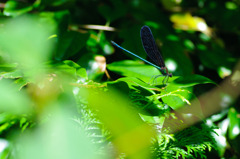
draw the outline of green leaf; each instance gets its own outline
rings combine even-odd
[[[157,116],[152,116],[146,115],[139,113],[141,114],[139,114],[144,121],[148,123],[154,124],[158,124],[160,128],[162,126],[165,120],[165,117],[163,116],[161,117]]]
[[[172,84],[181,86],[182,87],[189,87],[200,84],[204,84],[209,83],[216,84],[215,82],[211,80],[206,77],[200,75],[194,74],[195,75],[190,75],[182,77],[177,78],[179,79],[174,80]]]
[[[23,124],[21,131],[23,132],[30,124],[31,123],[27,122]]]
[[[174,83],[170,83],[170,84],[166,86],[165,91],[162,91],[161,94],[157,95],[159,99],[160,97],[164,103],[165,103],[173,109],[176,110],[182,107],[185,107],[183,112],[181,113],[188,114],[192,114],[202,119],[203,118],[203,114],[202,110],[201,105],[196,96],[192,93],[193,89],[193,87],[183,87],[180,85],[175,85]],[[191,101],[194,100],[194,108],[191,107]]]
[[[189,50],[193,50],[195,47],[192,41],[188,39],[184,40],[184,43],[185,47],[189,49]]]
[[[123,93],[124,94],[129,93],[129,88],[127,84],[125,83],[127,82],[119,81],[115,81],[117,82],[112,82],[107,84],[107,85],[110,91],[111,89],[116,90]]]
[[[23,1],[20,1],[10,0],[6,2],[3,13],[5,14],[3,15],[11,16],[15,16],[31,11],[33,8],[34,7],[30,4]]]
[[[87,78],[87,74],[85,68],[83,68],[76,63],[70,60],[64,60],[66,61],[55,63],[49,63],[49,69],[54,72],[62,72],[60,73],[71,75],[73,78],[78,79],[79,77],[81,78],[85,78],[85,79]]]
[[[19,78],[15,80],[14,83],[14,85],[15,83],[18,88],[18,90],[20,90],[30,82],[32,81],[29,81],[23,78]]]
[[[83,78],[87,79],[88,77],[87,72],[85,68],[78,68],[76,71],[77,75]]]
[[[23,127],[23,123],[24,125],[27,121],[27,118],[23,117],[20,119],[20,127]]]
[[[239,7],[236,3],[232,2],[226,2],[225,5],[227,9],[231,10],[235,10]]]
[[[136,88],[133,86],[139,86],[147,89],[158,90],[159,88],[153,85],[147,83],[138,78],[134,77],[122,77],[124,78],[120,78],[114,82],[121,81],[123,81],[127,83],[129,87],[133,89]],[[115,83],[113,82],[107,82],[110,83]]]
[[[171,108],[175,110],[180,108],[181,107],[187,105],[185,104],[190,105],[191,105],[190,101],[188,101],[192,98],[192,94],[189,90],[185,89],[181,89],[177,87],[168,87],[166,88],[167,92],[163,91],[161,95],[161,99],[162,99],[164,103],[168,104]]]
[[[78,75],[80,77],[87,79],[87,74],[86,69],[81,67],[81,66],[74,62],[70,60],[65,60],[64,63],[71,67],[76,69],[76,75]]]
[[[4,78],[11,78],[9,79],[19,78],[23,76],[23,75],[22,71],[18,70],[15,70],[11,72],[1,72],[0,75],[1,76]]]
[[[1,125],[0,126],[0,134],[4,131],[8,129],[11,125],[10,123],[5,123]]]
[[[18,66],[18,64],[16,63],[8,63],[10,62],[6,63],[1,61],[0,68],[0,70],[8,70],[6,71],[12,70]],[[3,56],[4,56],[5,55],[0,55]],[[1,58],[2,58],[2,57],[1,56]],[[4,58],[5,57],[3,57],[3,58]]]
[[[114,62],[110,64],[107,65],[107,68],[112,71],[124,76],[135,77],[139,78],[144,81],[147,82],[149,82],[154,75],[160,75],[159,71],[155,68],[154,67],[149,65],[145,65],[142,63],[137,61],[125,60],[124,61]],[[161,81],[165,78],[160,76],[158,80]]]

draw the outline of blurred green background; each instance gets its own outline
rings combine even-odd
[[[193,1],[179,0],[43,0],[0,0],[0,155],[0,159],[20,159],[45,158],[69,159],[84,158],[88,159],[125,158],[143,159],[156,158],[228,158],[235,159],[240,158],[239,134],[240,130],[239,88],[240,79],[238,62],[240,55],[240,0],[199,0]],[[174,75],[166,83],[162,83],[163,75],[153,82],[153,77],[161,74],[157,69],[122,51],[111,44],[111,39],[128,50],[152,62],[145,53],[140,40],[140,29],[144,24],[150,27],[168,70]]]

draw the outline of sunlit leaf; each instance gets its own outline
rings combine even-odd
[[[179,4],[181,4],[182,0],[173,0],[169,1],[167,0],[163,0],[161,1],[164,6],[164,8],[168,9],[169,10],[174,10],[178,8]]]
[[[219,69],[218,67],[218,73],[221,78],[224,78],[230,75],[232,72],[230,69],[224,67],[220,67]]]
[[[210,31],[204,19],[199,17],[195,17],[190,14],[191,13],[187,13],[185,14],[173,14],[170,18],[170,20],[174,23],[174,27],[178,29],[186,30],[199,31],[200,31],[207,34],[208,36],[210,33]]]
[[[11,16],[15,16],[31,11],[33,8],[34,7],[30,4],[23,1],[20,1],[10,0],[6,2],[4,9],[4,15]]]
[[[229,110],[228,117],[230,121],[229,130],[229,134],[228,134],[230,139],[232,140],[238,136],[239,136],[240,132],[240,120],[238,116],[240,115],[240,114],[236,109],[232,108]]]

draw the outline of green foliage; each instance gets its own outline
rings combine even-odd
[[[213,102],[211,109],[203,106],[214,100],[210,95],[208,101],[204,101],[200,98],[212,90],[222,87],[221,82],[233,72],[233,68],[239,59],[239,33],[240,23],[238,19],[240,10],[240,4],[236,1],[199,0],[195,1],[141,0],[128,1],[122,0],[97,0],[93,1],[81,0],[23,0],[19,1],[11,0],[6,0],[0,3],[0,146],[0,159],[42,159],[55,158],[59,159],[72,158],[135,158],[139,159],[154,158],[239,158],[239,137],[240,129],[239,110],[236,106],[239,102],[237,89],[231,88],[234,93],[221,92],[221,106],[224,110],[205,119],[208,114],[212,115],[217,101]],[[148,60],[142,47],[139,32],[142,25],[147,25],[151,28],[168,70],[174,76],[167,78],[161,75],[157,69],[127,54],[111,45],[110,41],[114,40],[125,48]],[[239,74],[235,73],[233,79],[235,85],[239,84]],[[193,121],[190,125],[188,121]]]

